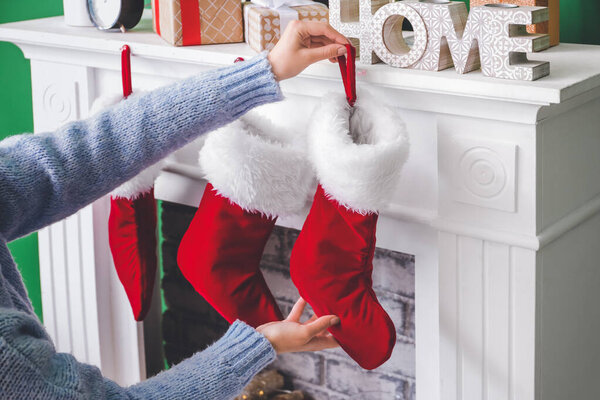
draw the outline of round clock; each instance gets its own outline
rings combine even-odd
[[[133,28],[140,21],[144,8],[144,0],[87,0],[89,14],[92,21],[96,27],[102,30],[108,30],[117,28],[123,30]]]

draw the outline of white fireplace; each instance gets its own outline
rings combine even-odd
[[[372,90],[398,109],[408,126],[412,150],[392,203],[381,215],[378,228],[378,247],[415,255],[416,395],[419,400],[531,400],[600,398],[600,386],[596,385],[600,356],[600,260],[600,47],[564,44],[530,57],[551,62],[551,76],[532,83],[485,78],[479,71],[460,76],[451,69],[439,72],[396,69],[382,64],[359,65],[358,89]],[[113,271],[107,238],[108,199],[102,199],[66,220],[40,232],[40,259],[44,322],[59,349],[95,365],[123,385],[145,378],[151,340],[156,342],[156,311],[144,325],[133,322],[126,298]],[[253,53],[245,44],[173,48],[152,33],[148,19],[126,34],[65,26],[61,17],[0,25],[0,39],[16,43],[31,61],[35,132],[51,130],[66,122],[85,117],[95,98],[120,91],[119,50],[124,43],[131,45],[134,91],[156,87],[209,69],[231,64],[236,57],[252,57]],[[264,107],[261,112],[291,117],[286,123],[306,124],[311,105],[326,92],[343,90],[337,66],[324,62],[310,67],[297,78],[281,83],[284,92],[292,101]],[[196,154],[182,154],[167,167],[156,183],[157,198],[197,207],[203,190],[202,173],[195,164]],[[301,228],[302,218],[278,221],[283,226]]]

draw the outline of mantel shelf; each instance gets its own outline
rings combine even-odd
[[[358,66],[365,72],[358,77],[358,81],[399,89],[492,99],[505,101],[544,105],[560,103],[600,86],[600,46],[563,44],[532,56],[531,59],[551,61],[551,76],[533,82],[513,81],[484,77],[480,71],[459,75],[452,68],[439,72],[434,72],[395,68],[382,64]],[[131,45],[134,57],[139,57],[185,63],[209,65],[229,65],[237,57],[252,57],[255,53],[244,43],[237,44],[173,47],[152,32],[151,21],[146,14],[139,26],[126,33],[115,32],[107,33],[90,27],[78,28],[65,25],[62,16],[4,24],[0,26],[0,40],[10,41],[17,44],[60,48],[75,51],[92,51],[100,53],[116,54],[124,43]],[[338,78],[339,74],[337,67],[326,62],[321,62],[308,68],[302,76],[320,79]]]

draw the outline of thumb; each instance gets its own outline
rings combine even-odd
[[[331,315],[327,315],[319,318],[305,325],[307,329],[310,336],[312,337],[317,335],[321,332],[334,325],[340,322],[339,317]]]
[[[320,61],[338,57],[346,54],[346,49],[344,45],[334,43],[327,45],[323,46],[314,48],[302,49],[304,55],[310,63],[314,63]]]

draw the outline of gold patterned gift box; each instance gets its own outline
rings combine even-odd
[[[179,46],[243,42],[243,26],[242,9],[240,0],[152,0],[153,22],[155,32],[172,45]]]
[[[324,4],[303,0],[254,0],[253,2],[244,2],[244,8],[245,40],[251,48],[258,52],[265,50],[269,50],[274,47],[280,37],[282,32],[291,20],[300,20],[328,22],[328,8]]]

